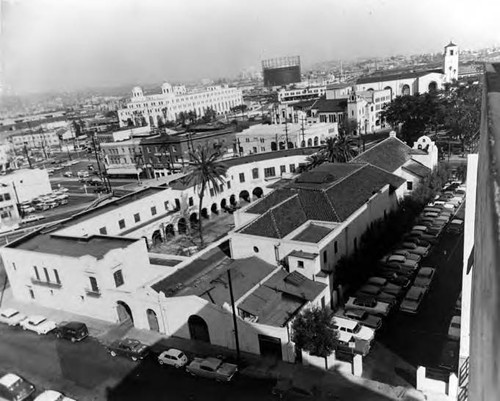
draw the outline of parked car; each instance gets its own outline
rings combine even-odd
[[[419,246],[429,247],[438,243],[438,238],[435,236],[430,236],[419,231],[417,232],[413,232],[407,233],[403,235],[403,241],[406,242],[413,242]],[[419,243],[423,242],[423,243],[427,245],[422,245]],[[425,257],[425,254],[421,256]]]
[[[414,281],[414,286],[422,287],[428,289],[429,289],[430,286],[435,273],[436,269],[429,267],[421,267],[417,274],[417,275]]]
[[[389,294],[393,295],[397,297],[401,295],[403,291],[403,287],[399,285],[397,285],[389,281],[388,279],[380,277],[372,277],[367,280],[366,284],[368,285],[372,285],[376,286],[380,288],[385,292]]]
[[[363,310],[375,315],[380,316],[387,316],[391,309],[390,305],[387,303],[381,302],[372,297],[365,296],[363,297],[350,297],[345,305],[345,309],[348,310],[350,309]]]
[[[374,330],[362,325],[358,321],[349,319],[345,317],[338,316],[334,316],[333,319],[334,327],[337,331],[341,332],[345,332],[351,334],[355,337],[369,342],[371,343],[373,341],[375,334]]]
[[[29,330],[34,332],[39,335],[46,334],[54,330],[58,325],[53,321],[49,320],[43,316],[38,315],[34,315],[28,317],[19,324],[25,330]]]
[[[149,347],[142,343],[138,340],[130,338],[126,338],[121,340],[116,340],[109,345],[107,349],[110,355],[114,357],[118,355],[128,357],[134,361],[141,360],[145,358],[149,354],[150,350]]]
[[[188,359],[186,355],[181,351],[177,349],[171,348],[162,352],[158,357],[158,361],[160,365],[166,365],[173,366],[177,368],[183,367],[188,364]]]
[[[412,269],[414,269],[418,268],[418,262],[414,260],[406,258],[404,255],[394,254],[388,256],[381,259],[381,263],[388,265],[394,264],[398,265]]]
[[[459,313],[460,311],[461,313],[461,301],[462,295],[461,292],[455,304],[455,311]]]
[[[400,306],[400,310],[407,313],[416,314],[425,295],[427,289],[421,288],[423,287],[412,286],[407,293]]]
[[[37,215],[36,214],[28,216],[21,220],[21,225],[23,225],[38,221],[45,219],[45,216],[41,215]]]
[[[367,296],[374,297],[379,301],[388,303],[392,306],[396,304],[397,300],[395,296],[384,292],[380,287],[372,285],[363,285],[354,295],[358,297]]]
[[[35,398],[34,401],[75,401],[74,399],[67,397],[61,393],[57,391],[51,390],[46,390]]]
[[[55,334],[57,338],[63,339],[67,339],[73,342],[81,341],[87,337],[88,337],[88,329],[85,323],[74,321],[69,322],[63,322],[59,324],[55,330]]]
[[[421,255],[419,256],[426,257],[428,254],[430,249],[430,245],[428,246],[424,246],[420,245],[413,241],[406,241],[401,244],[401,249],[406,249],[410,251],[414,254]]]
[[[444,345],[440,358],[438,366],[443,369],[454,372],[458,372],[459,348],[459,343],[456,341],[447,341]]]
[[[186,368],[187,372],[195,376],[199,376],[217,380],[223,382],[230,382],[238,370],[237,365],[229,363],[226,363],[219,359],[214,357],[202,358],[196,357]]]
[[[415,253],[411,252],[411,250],[401,248],[399,249],[393,250],[392,253],[394,255],[398,255],[403,256],[408,259],[411,260],[413,260],[418,263],[421,260],[422,256]]]
[[[35,386],[26,380],[19,376],[15,374],[11,373],[7,373],[0,378],[0,399],[4,399],[10,401],[21,401],[25,400],[33,394],[35,390]]]
[[[380,264],[380,265],[377,270],[377,274],[380,275],[379,272],[380,272],[387,273],[385,272],[396,273],[405,276],[409,278],[414,276],[416,269],[407,267],[408,266],[403,266],[393,263],[395,264]]]
[[[26,316],[18,311],[12,308],[7,308],[5,309],[1,309],[0,312],[0,322],[8,324],[10,326],[15,326],[19,325],[22,321],[26,319]]]
[[[453,316],[450,323],[448,331],[448,338],[451,340],[455,340],[459,341],[460,337],[461,317],[457,315],[458,316]]]
[[[90,176],[88,171],[85,171],[81,170],[83,171],[78,171],[77,176],[80,179],[85,179],[89,177]]]
[[[447,228],[447,232],[454,235],[458,235],[462,233],[463,231],[463,229],[464,223],[462,219],[453,219],[449,224]]]
[[[380,269],[379,270],[378,274],[377,272],[377,277],[385,279],[390,283],[397,285],[403,288],[404,289],[408,288],[411,282],[411,280],[407,277],[403,275],[398,274],[393,271],[384,271]]]
[[[65,177],[69,177],[67,178],[72,177],[73,177],[73,173],[71,171],[67,171],[63,173],[64,178]]]
[[[344,310],[344,316],[350,319],[356,320],[363,325],[374,330],[380,329],[382,325],[382,318],[368,313],[368,312],[360,310],[351,309],[351,310]]]

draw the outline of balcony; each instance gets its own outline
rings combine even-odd
[[[101,293],[100,290],[95,291],[87,288],[86,290],[85,288],[85,292],[88,297],[97,298],[101,297]]]
[[[61,283],[46,281],[42,281],[36,278],[31,277],[31,283],[35,285],[46,287],[53,289],[58,289],[62,287],[62,285]]]

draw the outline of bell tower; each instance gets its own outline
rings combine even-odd
[[[459,58],[458,57],[458,46],[451,42],[444,48],[444,63],[443,70],[445,77],[445,82],[450,83],[458,79]]]

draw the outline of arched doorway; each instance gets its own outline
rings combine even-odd
[[[178,222],[178,230],[179,234],[186,234],[187,232],[187,226],[186,219],[184,218],[180,218]]]
[[[402,91],[402,95],[404,96],[412,94],[410,92],[410,86],[406,84],[404,86],[403,84]]]
[[[279,148],[280,150],[284,150],[285,148],[285,143],[282,141],[280,141],[279,144]]]
[[[437,83],[435,81],[431,81],[428,86],[428,88],[429,92],[433,92],[437,91]]]
[[[306,146],[306,144],[304,140],[301,141],[301,146],[302,148]]]
[[[244,190],[240,192],[239,197],[239,198],[244,200],[248,202],[250,202],[250,196],[248,191]]]
[[[276,151],[277,149],[277,143],[275,142],[271,142],[271,151]]]
[[[191,315],[188,320],[188,325],[191,339],[194,340],[210,343],[210,338],[209,334],[208,327],[204,319],[196,315]]]
[[[310,147],[312,146],[312,140],[310,137],[307,142],[307,146]]]
[[[227,202],[225,198],[223,199],[222,199],[220,204],[221,208],[221,209],[225,210],[227,206]]]
[[[151,309],[147,309],[146,314],[147,314],[147,318],[150,330],[153,331],[159,332],[159,326],[157,317],[156,312]]]
[[[230,204],[234,206],[235,205],[237,204],[236,199],[234,194],[232,195],[231,195],[229,200]]]
[[[292,142],[288,142],[288,147],[286,148],[291,149],[295,148],[294,147],[294,144]]]
[[[388,86],[387,86],[383,89],[385,90],[389,90],[390,92],[390,100],[392,100],[392,87]]]
[[[119,322],[121,323],[129,321],[133,324],[134,321],[133,318],[132,312],[130,308],[125,302],[121,301],[117,301],[117,311]]]
[[[163,242],[162,239],[160,230],[157,230],[153,232],[152,237],[152,245],[155,246]]]
[[[173,224],[168,224],[165,228],[165,236],[166,238],[170,237],[174,237],[175,236],[175,232]]]
[[[150,115],[149,118],[149,124],[150,126],[154,126],[154,121],[153,116]]]
[[[217,214],[219,213],[218,208],[218,207],[217,203],[213,203],[211,207],[211,213],[218,215]]]
[[[263,193],[263,192],[262,188],[258,187],[257,187],[252,191],[252,195],[256,197],[254,198],[258,198],[257,199],[262,197]]]
[[[210,218],[209,217],[207,208],[203,208],[201,211],[201,216],[206,219]]]
[[[198,217],[197,213],[192,213],[190,216],[190,226],[192,229],[196,229],[198,226]]]
[[[318,140],[319,142],[318,138],[319,137],[314,137],[314,146],[318,146]]]

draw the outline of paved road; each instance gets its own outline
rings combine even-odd
[[[81,343],[73,344],[69,341],[57,340],[53,335],[41,336],[15,328],[0,325],[0,373],[16,372],[34,383],[38,391],[48,388],[56,389],[74,397],[80,401],[101,400],[162,400],[166,399],[175,401],[194,400],[273,400],[270,391],[274,383],[272,381],[253,379],[241,376],[237,377],[234,383],[224,384],[209,380],[192,377],[183,370],[160,367],[152,357],[140,363],[135,363],[124,358],[112,358],[98,342],[93,339],[88,339]]]

